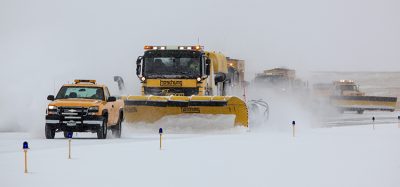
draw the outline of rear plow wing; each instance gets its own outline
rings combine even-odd
[[[390,111],[394,111],[396,108],[397,101],[397,97],[389,97],[369,96],[330,96],[330,101],[332,105],[345,110],[354,110],[352,111],[361,110],[377,110]]]

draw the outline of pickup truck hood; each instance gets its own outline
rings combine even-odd
[[[103,101],[99,100],[89,99],[59,99],[50,103],[49,105],[54,106],[60,107],[64,106],[71,107],[71,106],[76,107],[87,107],[96,106],[100,105]]]

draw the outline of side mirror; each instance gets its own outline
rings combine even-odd
[[[112,96],[110,96],[109,98],[108,96],[107,102],[115,102],[116,101],[116,97]]]
[[[141,73],[141,66],[142,58],[144,57],[140,56],[137,58],[136,65],[136,73],[138,77]]]
[[[55,99],[54,95],[48,95],[47,98],[47,100],[54,101]]]
[[[211,60],[210,59],[206,59],[206,61],[205,72],[207,76],[210,75],[211,64]]]
[[[226,74],[224,73],[218,73],[214,76],[216,77],[214,78],[216,83],[220,82],[224,82],[226,79]]]

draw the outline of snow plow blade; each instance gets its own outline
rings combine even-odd
[[[390,97],[368,96],[331,96],[330,100],[332,105],[339,108],[344,111],[356,111],[360,113],[361,113],[365,110],[373,110],[392,111],[392,112],[396,109],[397,97]]]
[[[153,123],[161,119],[162,117],[167,116],[183,114],[200,114],[231,115],[235,115],[234,126],[243,126],[248,127],[248,112],[246,104],[239,98],[232,96],[126,96],[122,98],[125,104],[124,107],[125,121],[129,123],[142,122]]]

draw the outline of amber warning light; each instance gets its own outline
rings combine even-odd
[[[199,45],[195,46],[152,46],[146,45],[145,47],[144,45],[144,50],[193,50],[198,51],[203,50],[204,47]]]

